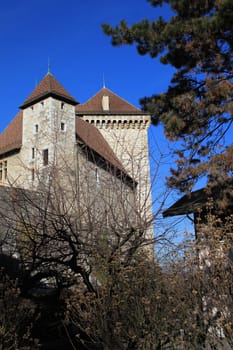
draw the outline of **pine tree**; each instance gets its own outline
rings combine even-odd
[[[233,0],[148,0],[153,7],[158,11],[158,7],[167,4],[175,14],[168,21],[161,17],[154,21],[144,20],[129,27],[126,21],[122,21],[114,28],[107,24],[102,25],[104,33],[111,36],[113,45],[136,44],[138,53],[142,55],[149,54],[152,58],[159,57],[162,64],[169,64],[176,69],[166,93],[143,98],[140,102],[144,110],[152,113],[154,126],[163,122],[166,136],[173,141],[181,140],[179,150],[175,151],[177,158],[175,168],[171,169],[171,175],[168,180],[168,185],[179,189],[183,191],[190,190],[200,177],[207,176],[209,184],[215,185],[220,180],[224,182],[232,176],[233,168],[233,146],[226,143],[226,134],[232,132],[233,112],[233,21]]]

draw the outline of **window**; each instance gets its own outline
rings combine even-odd
[[[48,165],[48,149],[44,149],[46,150],[43,150],[43,164],[44,166]]]
[[[98,168],[95,168],[95,179],[97,184],[101,184],[100,183],[99,171]]]
[[[65,108],[64,107],[64,102],[61,102],[61,109]]]
[[[4,161],[4,177],[6,180],[7,176],[7,161]]]
[[[35,126],[35,133],[38,133],[39,129],[39,127],[37,123]]]
[[[61,122],[60,129],[61,127],[61,131],[65,131],[65,123],[63,122]]]
[[[31,151],[31,155],[32,159],[35,159],[35,148],[33,147]]]
[[[0,181],[4,180],[3,179],[4,176],[4,179],[7,179],[7,160],[3,161],[5,162],[0,162]]]
[[[31,169],[31,178],[33,182],[35,179],[35,169],[33,169],[35,168]]]

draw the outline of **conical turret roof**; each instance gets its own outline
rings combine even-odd
[[[46,98],[51,96],[62,101],[67,102],[73,105],[79,104],[78,103],[65,89],[54,77],[50,72],[41,80],[41,81],[36,87],[33,91],[23,103],[19,108],[23,109]]]

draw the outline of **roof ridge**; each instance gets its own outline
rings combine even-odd
[[[76,108],[76,112],[100,112],[102,113],[107,111],[103,111],[102,107],[102,103],[101,99],[105,94],[109,94],[109,100],[110,104],[109,108],[109,112],[114,113],[114,112],[121,113],[121,112],[126,113],[136,113],[141,114],[142,112],[140,109],[117,94],[110,89],[105,87],[103,87],[100,89],[84,103],[80,103]]]
[[[105,89],[110,91],[113,95],[117,96],[119,99],[123,100],[126,104],[130,105],[135,108],[139,110],[141,112],[140,108],[136,107],[135,105],[128,101],[124,98],[120,96],[116,93],[112,91],[112,90],[105,87]]]

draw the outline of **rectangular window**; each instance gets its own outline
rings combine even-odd
[[[61,122],[60,128],[61,126],[61,131],[65,131],[65,123],[63,122]]]
[[[97,184],[99,185],[100,183],[99,171],[98,168],[95,168],[95,179]]]
[[[31,155],[32,159],[35,159],[35,148],[33,147],[31,151]]]
[[[39,127],[37,123],[35,126],[35,133],[38,133],[39,129]]]
[[[0,162],[0,181],[2,181],[3,175],[3,164],[4,163]]]
[[[4,177],[6,180],[7,176],[7,161],[4,161]]]
[[[49,157],[48,153],[48,149],[44,149],[46,150],[43,150],[43,164],[44,166],[48,165],[48,160],[49,162],[48,155]]]

